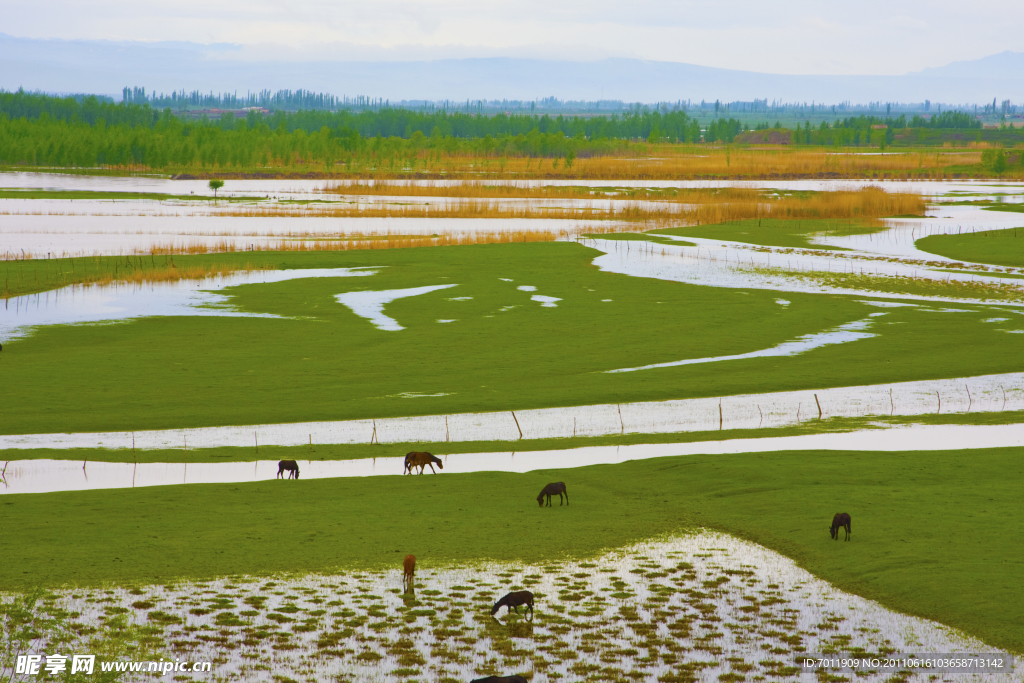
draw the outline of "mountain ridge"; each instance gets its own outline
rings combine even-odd
[[[691,100],[815,102],[821,103],[918,102],[925,100],[955,104],[988,102],[993,98],[1024,100],[1024,53],[1005,52],[897,76],[860,75],[848,76],[771,74],[681,63],[613,57],[590,62],[506,57],[453,58],[409,61],[253,61],[235,58],[246,46],[223,43],[209,45],[181,42],[28,40],[0,34],[0,88],[106,94],[119,99],[123,86],[143,86],[149,91],[197,90],[214,92],[300,88],[339,95],[380,97],[392,100],[491,99],[532,100],[548,96],[572,100],[619,100],[637,102]]]

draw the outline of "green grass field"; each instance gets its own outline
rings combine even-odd
[[[888,607],[958,627],[997,646],[1024,652],[1024,589],[1021,584],[1024,527],[1016,523],[1022,479],[1019,463],[1024,449],[913,453],[809,452],[663,458],[612,465],[516,474],[498,473],[262,482],[253,484],[198,485],[0,497],[5,530],[0,589],[21,590],[36,586],[166,583],[185,578],[398,566],[405,553],[414,553],[423,567],[484,559],[537,561],[568,557],[586,557],[639,540],[705,527],[725,531],[775,549],[838,587],[878,601]],[[570,506],[539,509],[534,499],[543,484],[565,480],[572,500]],[[832,541],[826,531],[834,512],[852,514],[852,541]]]
[[[691,226],[650,231],[654,234],[661,234],[710,239],[718,239],[773,247],[842,250],[838,247],[816,244],[813,240],[815,235],[821,234],[833,236],[871,234],[888,229],[883,225],[871,225],[862,220],[832,219],[785,220],[779,219],[753,219],[725,222],[720,224]]]
[[[151,317],[117,325],[50,326],[4,344],[0,366],[8,391],[0,412],[0,433],[131,430],[456,413],[696,397],[854,385],[1020,371],[1019,339],[1005,329],[1024,326],[1024,317],[998,326],[983,321],[1005,310],[986,306],[961,306],[958,313],[937,313],[929,307],[890,309],[871,323],[873,338],[823,347],[797,356],[708,363],[616,374],[604,370],[755,351],[882,312],[854,297],[786,293],[787,306],[777,304],[778,292],[707,287],[600,272],[591,262],[598,252],[575,243],[535,243],[370,251],[261,254],[261,264],[282,268],[381,266],[377,275],[358,278],[311,278],[235,287],[230,302],[243,311],[283,315],[288,319],[221,317]],[[384,311],[407,328],[396,332],[379,330],[334,299],[338,292],[403,288],[452,283],[453,288],[394,301]],[[561,298],[556,308],[541,307],[521,285],[536,286],[536,294]],[[219,255],[218,262],[253,263],[253,253]],[[444,395],[409,399],[409,394]]]
[[[990,264],[1013,267],[1024,267],[1024,227],[1018,228],[985,231],[956,235],[934,235],[917,240],[915,244],[920,250],[967,262]]]

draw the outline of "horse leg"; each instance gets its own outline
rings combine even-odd
[[[432,473],[436,474],[436,469],[435,471],[433,467],[431,462],[427,464],[431,467]]]

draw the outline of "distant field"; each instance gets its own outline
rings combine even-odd
[[[263,482],[252,484],[171,486],[90,492],[0,496],[5,524],[5,562],[0,564],[0,589],[19,590],[37,586],[167,583],[182,578],[393,567],[411,551],[424,566],[487,559],[533,562],[568,557],[583,558],[636,541],[701,527],[723,530],[779,551],[838,587],[881,602],[884,606],[958,627],[996,646],[1024,652],[1024,612],[1020,611],[1023,527],[1006,523],[1016,515],[1022,482],[1019,449],[920,453],[809,452],[667,458],[524,474],[492,473]],[[549,481],[567,482],[571,505],[538,510],[535,495]],[[852,514],[852,541],[831,541],[826,528],[836,511]]]

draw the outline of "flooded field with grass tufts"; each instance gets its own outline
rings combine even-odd
[[[47,604],[65,611],[78,632],[103,637],[107,632],[135,628],[150,650],[150,660],[172,652],[179,659],[211,661],[218,681],[312,680],[363,683],[425,681],[460,683],[480,676],[520,674],[537,683],[571,680],[690,682],[803,679],[800,665],[801,653],[846,653],[884,657],[892,654],[993,652],[992,648],[942,625],[894,613],[873,602],[834,589],[776,553],[726,535],[704,532],[690,536],[630,546],[587,561],[571,560],[536,565],[487,563],[471,566],[443,566],[421,556],[412,591],[403,591],[400,572],[348,571],[295,578],[235,576],[217,580],[101,590],[62,590],[46,595]],[[529,590],[535,594],[535,613],[489,615],[492,604],[511,590]],[[1012,675],[933,676],[931,680],[1008,682]],[[864,681],[890,681],[891,671],[857,676]],[[88,635],[70,648],[86,646]]]

